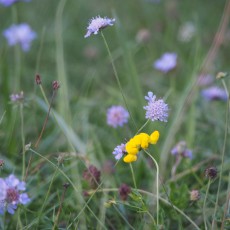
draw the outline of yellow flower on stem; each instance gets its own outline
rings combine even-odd
[[[159,138],[160,134],[158,131],[154,131],[150,136],[150,144],[156,144]]]
[[[137,156],[136,155],[128,154],[124,157],[123,161],[126,163],[130,163],[133,162],[137,160]]]

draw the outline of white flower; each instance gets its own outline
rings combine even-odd
[[[114,24],[115,20],[116,19],[112,19],[105,17],[103,18],[99,16],[96,17],[91,19],[87,28],[87,32],[85,36],[84,36],[85,38],[91,36],[93,34],[98,34],[98,32],[102,29],[106,28],[108,26],[112,26]]]

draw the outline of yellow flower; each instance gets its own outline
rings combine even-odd
[[[158,131],[154,131],[150,136],[150,144],[156,144],[158,140],[160,135]]]
[[[133,162],[137,160],[137,156],[136,155],[128,154],[124,157],[123,161],[126,163],[130,163]]]
[[[135,138],[131,138],[129,142],[127,142],[125,148],[127,153],[129,154],[136,155],[138,153],[139,149],[138,145],[137,144],[137,140]]]
[[[142,149],[144,149],[148,148],[150,141],[150,136],[148,134],[144,133],[141,133],[138,135],[141,141],[141,144],[140,145]]]

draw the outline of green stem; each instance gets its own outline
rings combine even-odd
[[[130,117],[136,129],[137,129],[137,127],[135,122],[131,113],[125,97],[124,92],[121,85],[117,72],[115,66],[112,55],[107,42],[102,31],[101,30],[101,34],[109,56],[112,66],[115,76],[118,86],[123,98],[123,100],[128,111],[130,115]]]
[[[203,206],[203,216],[205,228],[205,230],[209,229],[207,228],[206,217],[206,212],[205,207],[206,209],[206,203],[209,190],[211,182],[211,179],[209,179],[207,187],[204,201]]]
[[[132,176],[135,189],[137,189],[137,187],[134,173],[133,168],[131,163],[129,164],[130,166]]]
[[[222,177],[223,171],[224,158],[226,149],[227,139],[228,134],[229,118],[230,101],[229,97],[229,93],[225,82],[223,78],[222,80],[221,80],[224,87],[227,95],[228,97],[226,112],[225,119],[225,129],[224,140],[222,152],[221,157],[221,164],[219,178],[218,187],[217,192],[215,206],[212,221],[212,230],[215,228],[215,217],[217,210],[218,206],[219,196],[221,184]]]
[[[149,119],[142,125],[141,129],[140,127],[139,129],[136,133],[135,135],[136,135],[149,123],[150,119]]]
[[[24,180],[25,174],[25,143],[24,128],[24,122],[23,107],[23,102],[21,102],[20,105],[20,110],[21,126],[21,132],[22,148],[22,180]]]
[[[151,158],[154,163],[156,167],[156,201],[157,205],[156,203],[157,207],[157,227],[159,223],[159,167],[157,162],[151,155],[148,151],[144,150],[145,153]]]

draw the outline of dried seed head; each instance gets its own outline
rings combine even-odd
[[[42,83],[41,78],[39,74],[38,73],[35,77],[35,81],[37,85],[40,85]]]
[[[205,172],[205,177],[206,177],[213,180],[214,179],[217,177],[218,172],[216,167],[212,166],[207,168],[206,167],[204,174]]]
[[[60,85],[58,81],[53,81],[52,85],[53,89],[54,90],[58,90],[60,87]]]

